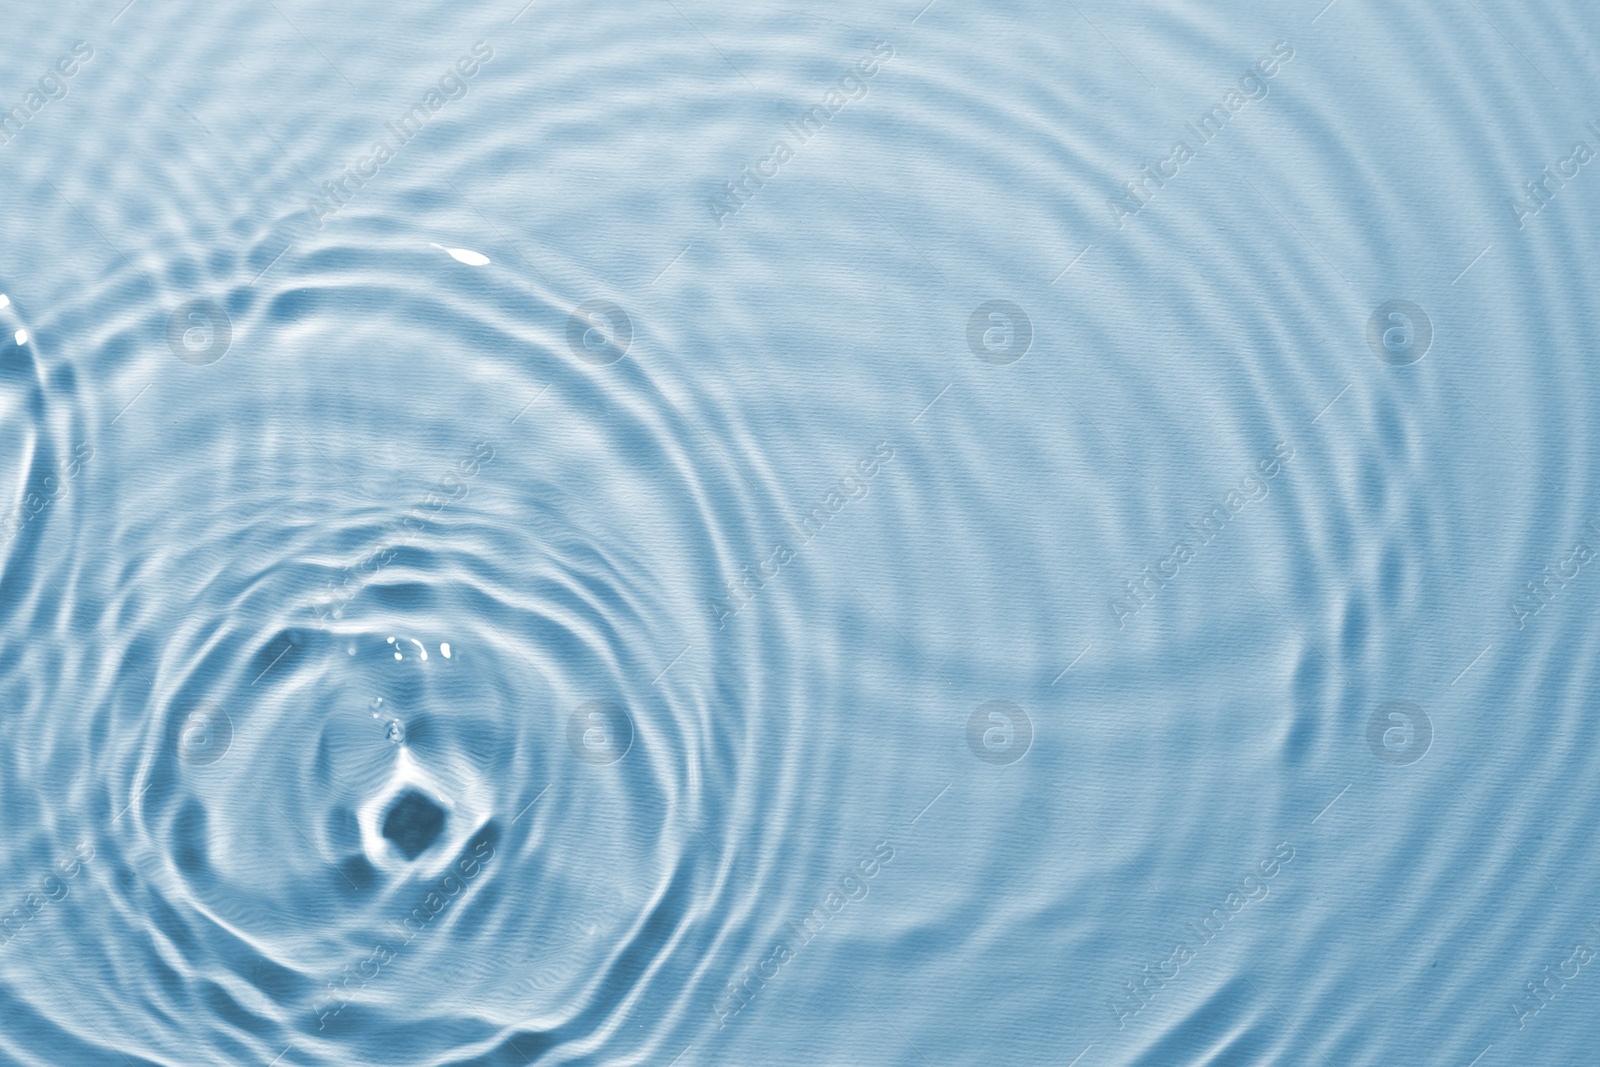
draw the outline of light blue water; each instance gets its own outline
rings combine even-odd
[[[1595,243],[1600,237],[1600,11],[1583,3],[1186,2],[853,5],[311,3],[9,2],[0,18],[0,1065],[206,1065],[1567,1065],[1600,1063],[1600,781]]]

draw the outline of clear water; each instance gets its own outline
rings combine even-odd
[[[1600,225],[1599,11],[1586,3],[1185,2],[726,4],[15,1],[0,9],[0,505],[0,1064],[612,1064],[1501,1065],[1593,1063],[1600,1034],[1597,681],[1600,658],[1594,272]]]

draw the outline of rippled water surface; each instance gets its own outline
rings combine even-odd
[[[0,1065],[1330,1065],[1594,1063],[1600,1036],[1599,510],[1595,278],[1600,222],[1600,12],[1586,3],[1189,2],[722,4],[62,1],[0,13]]]

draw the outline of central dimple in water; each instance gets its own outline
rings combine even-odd
[[[440,806],[416,790],[407,790],[396,802],[385,817],[382,828],[382,835],[393,843],[408,860],[414,860],[437,840],[444,826],[445,812]]]

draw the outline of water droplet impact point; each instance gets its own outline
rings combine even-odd
[[[407,790],[387,813],[382,826],[382,835],[393,843],[407,859],[415,859],[435,842],[444,828],[445,810],[417,790]]]

